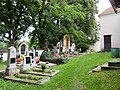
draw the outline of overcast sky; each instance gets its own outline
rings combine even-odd
[[[112,6],[111,5],[109,1],[110,0],[99,0],[99,3],[97,4],[99,12],[99,15],[101,13],[108,8]]]
[[[110,0],[99,0],[99,3],[97,5],[99,11],[97,16],[96,14],[95,16],[98,22],[100,19],[98,16],[100,14],[104,11],[110,7],[111,7],[111,5],[109,1]]]

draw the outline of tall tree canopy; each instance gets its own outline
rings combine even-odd
[[[24,36],[24,34],[29,26],[32,26],[36,29],[32,31],[29,36],[31,40],[31,45],[35,45],[39,47],[43,47],[46,45],[46,41],[48,43],[49,47],[52,47],[57,44],[56,43],[62,39],[63,39],[63,36],[67,34],[69,35],[72,41],[76,43],[77,48],[85,48],[87,49],[90,44],[94,44],[97,40],[98,39],[97,34],[97,26],[95,18],[95,14],[97,13],[97,9],[96,4],[98,1],[99,0],[1,0],[0,3],[0,40],[2,41],[3,39],[7,41],[11,42],[11,46],[17,39],[18,41],[23,34]]]
[[[16,40],[20,40],[21,36],[23,36],[25,33],[27,29],[30,25],[30,16],[28,14],[28,10],[26,6],[26,1],[24,0],[0,0],[0,41],[9,42],[9,44],[15,46],[16,42]]]
[[[49,46],[50,46],[54,45],[63,38],[64,35],[66,34],[70,35],[72,42],[75,42],[78,48],[83,48],[87,49],[88,48],[90,44],[94,44],[98,39],[97,32],[97,24],[95,19],[95,15],[97,12],[97,10],[96,3],[99,1],[95,0],[46,0],[48,1],[43,0],[42,8],[34,15],[34,19],[35,17],[37,18],[36,21],[32,22],[34,23],[33,26],[33,27],[37,28],[29,35],[31,36],[31,40],[32,44],[36,43],[38,42],[40,47],[44,46],[45,39],[48,39],[49,43],[48,42]],[[34,25],[37,21],[37,27],[34,26]],[[34,14],[34,13],[35,12],[31,13]]]

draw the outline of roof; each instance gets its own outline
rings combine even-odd
[[[109,0],[112,6],[117,7],[115,8],[120,8],[120,0]]]
[[[110,7],[104,11],[100,14],[99,13],[99,17],[102,16],[111,14],[115,14],[114,9],[111,7]],[[117,12],[120,13],[120,8],[117,8]]]
[[[109,0],[116,14],[118,13],[117,8],[120,8],[120,0]]]

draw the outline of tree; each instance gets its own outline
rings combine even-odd
[[[16,0],[3,0],[1,1],[0,2],[0,11],[1,9],[0,16],[0,40],[3,41],[3,40],[9,42],[10,44],[15,46],[15,42],[20,39],[21,36],[23,36],[29,26],[33,26],[35,28],[29,36],[30,36],[31,40],[31,45],[33,44],[38,46],[39,47],[43,47],[48,44],[49,48],[57,44],[56,43],[62,39],[65,34],[68,34],[73,42],[75,42],[77,46],[77,48],[82,48],[86,47],[86,49],[88,48],[90,44],[94,44],[98,39],[97,34],[97,26],[95,18],[95,14],[97,13],[97,8],[96,6],[97,0],[24,0],[20,1]]]
[[[24,35],[27,29],[31,24],[30,22],[30,18],[27,12],[28,12],[28,10],[26,6],[26,0],[1,0],[0,3],[0,12],[1,10],[0,15],[0,34],[1,38],[0,36],[1,39],[0,40],[6,42],[8,42],[10,46],[12,46],[10,45],[16,46],[16,40],[20,40],[18,39],[22,38],[20,37]]]
[[[52,14],[50,8],[51,10],[51,1],[49,0],[47,2],[44,0],[42,1],[42,5],[40,9],[36,11],[33,11],[37,9],[35,8],[39,8],[39,6],[35,7],[34,10],[32,10],[30,9],[31,16],[32,18],[31,17],[32,24],[35,29],[32,33],[29,34],[31,35],[29,35],[31,39],[31,44],[35,44],[36,46],[36,43],[39,48],[41,47],[45,47],[47,42],[48,41],[49,41],[48,44],[50,46],[52,46],[51,42],[52,43],[54,44],[53,40],[56,42],[58,38],[57,37],[59,35],[57,31],[57,27],[58,28],[55,24],[52,18],[54,17],[50,14]],[[57,36],[55,37],[53,35],[53,34]],[[28,7],[30,7],[33,5],[31,4],[32,5]]]
[[[95,15],[97,12],[97,8],[96,6],[97,0],[60,0],[47,0],[47,2],[46,2],[43,0],[42,5],[40,10],[34,14],[34,13],[35,12],[30,12],[35,15],[34,16],[32,19],[33,19],[33,27],[35,27],[35,30],[30,34],[31,36],[31,40],[32,44],[33,44],[37,42],[40,44],[36,44],[40,47],[43,47],[45,42],[45,39],[48,39],[48,45],[52,47],[54,45],[63,38],[64,35],[66,34],[70,35],[70,37],[72,40],[72,42],[75,42],[77,46],[77,48],[85,48],[85,51],[89,46],[89,45],[94,43],[98,40],[97,31],[98,30],[96,26],[97,26],[96,20],[95,19]],[[34,24],[37,22],[37,25]],[[34,19],[35,18],[37,19]]]

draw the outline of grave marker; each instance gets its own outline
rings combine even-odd
[[[23,60],[20,70],[21,68],[21,72],[22,70],[26,70],[32,68],[31,64],[32,66],[32,61],[31,56],[25,56],[24,55]]]
[[[69,52],[70,46],[70,37],[68,35],[64,35],[63,42],[63,52]]]
[[[7,62],[6,75],[12,75],[16,73],[17,72],[16,61],[16,48],[12,46],[8,49],[8,57]]]
[[[20,57],[23,56],[27,56],[28,54],[28,46],[25,42],[21,42],[23,43],[20,43],[19,47],[19,51]]]

